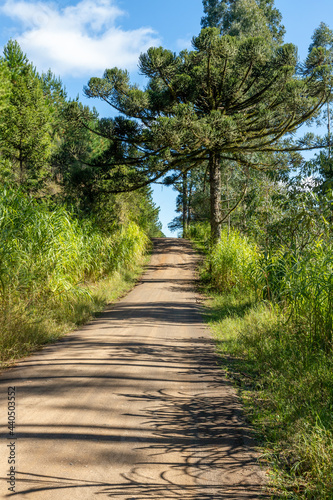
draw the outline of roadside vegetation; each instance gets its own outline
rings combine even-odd
[[[133,222],[109,235],[96,228],[93,220],[87,217],[79,220],[75,215],[61,206],[50,207],[47,203],[35,200],[16,190],[5,188],[0,192],[0,244],[1,252],[0,281],[1,285],[0,296],[0,351],[1,361],[4,362],[24,356],[43,344],[54,340],[77,325],[84,323],[96,312],[100,310],[109,302],[117,298],[131,287],[144,262],[149,240],[145,232]]]
[[[333,359],[332,355],[333,285],[333,244],[331,234],[326,225],[320,223],[322,231],[320,238],[314,240],[302,250],[284,247],[265,249],[235,229],[223,229],[221,240],[207,254],[202,273],[203,289],[208,299],[206,303],[206,318],[214,334],[217,350],[221,356],[221,365],[228,375],[239,387],[245,406],[247,416],[253,425],[262,448],[262,456],[271,472],[271,482],[276,498],[301,499],[331,499],[333,495],[333,419]],[[204,230],[190,229],[194,236],[203,236]]]

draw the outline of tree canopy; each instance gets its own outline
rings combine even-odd
[[[278,9],[274,8],[274,0],[203,0],[204,11],[205,15],[201,20],[202,27],[218,27],[222,34],[245,36],[263,35],[268,32],[276,42],[281,43],[285,32],[284,26],[281,23],[282,16]]]
[[[218,28],[204,28],[198,36],[193,38],[193,51],[183,51],[178,55],[161,47],[153,47],[140,56],[139,65],[141,73],[149,79],[145,91],[130,83],[128,73],[117,68],[106,70],[103,78],[91,78],[85,90],[86,95],[104,100],[123,115],[109,123],[113,143],[122,145],[121,162],[133,167],[126,179],[126,189],[134,189],[147,179],[151,182],[173,169],[188,170],[208,161],[210,168],[211,197],[216,201],[215,208],[211,207],[213,238],[219,237],[220,215],[217,207],[220,185],[218,170],[220,159],[230,159],[259,169],[260,157],[253,160],[253,153],[271,152],[284,150],[278,141],[289,132],[293,132],[314,114],[328,99],[328,81],[331,76],[325,60],[318,61],[307,75],[299,70],[296,47],[290,43],[276,47],[265,37],[244,37],[221,35]],[[120,176],[120,183],[125,180]]]

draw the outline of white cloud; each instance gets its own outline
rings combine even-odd
[[[177,41],[176,43],[179,50],[183,50],[187,49],[189,50],[193,50],[192,41],[192,37],[189,36],[186,38],[177,39]]]
[[[146,51],[149,46],[161,44],[156,34],[152,29],[143,27],[128,31],[116,26],[116,20],[125,13],[116,6],[114,0],[83,0],[75,5],[61,8],[54,3],[7,0],[4,5],[0,8],[0,12],[21,24],[21,30],[15,38],[29,58],[40,71],[50,69],[57,74],[77,77],[95,73],[97,77],[104,69],[116,66],[132,70],[136,67],[140,53]]]

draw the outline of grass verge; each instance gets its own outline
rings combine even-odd
[[[287,321],[281,309],[268,303],[259,303],[249,294],[234,293],[217,294],[206,288],[205,294],[211,297],[206,301],[206,319],[216,339],[216,347],[221,359],[221,364],[227,375],[238,385],[244,406],[246,416],[253,426],[262,450],[262,457],[269,463],[272,498],[320,500],[332,500],[333,496],[333,362],[331,353],[318,347],[309,349],[307,329]]]

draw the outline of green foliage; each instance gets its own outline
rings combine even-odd
[[[244,37],[251,36],[253,37],[260,36],[271,38],[271,34],[266,17],[262,9],[260,9],[255,0],[239,0],[234,2],[230,11],[229,15],[225,16],[224,23],[229,27],[223,31],[232,36]]]
[[[292,266],[288,266],[284,279],[285,283],[280,285],[284,287],[283,294],[284,298],[288,304],[293,323],[305,332],[305,340],[311,349],[317,346],[330,352],[332,351],[333,329],[333,246],[332,242],[317,241],[305,252],[301,259],[294,262]]]
[[[263,458],[269,460],[271,468],[271,485],[275,494],[274,498],[301,499],[315,500],[321,498],[328,500],[332,498],[333,491],[332,476],[332,455],[333,433],[332,416],[333,402],[332,355],[322,350],[312,351],[292,323],[286,323],[286,318],[279,308],[256,303],[239,294],[229,294],[215,297],[211,302],[207,318],[214,332],[222,364],[231,378],[239,384],[248,416],[255,426],[259,438],[263,447]]]
[[[105,170],[96,161],[103,153],[107,147],[108,141],[90,132],[88,127],[93,127],[98,121],[98,116],[95,111],[91,111],[80,103],[76,101],[68,101],[59,109],[59,118],[61,125],[59,143],[57,148],[52,157],[52,166],[59,183],[62,187],[66,198],[79,205],[81,210],[84,205],[89,211],[94,203],[103,184],[105,175]],[[84,114],[87,125],[85,128],[77,119],[77,114]]]
[[[332,53],[333,45],[333,33],[331,29],[325,23],[321,22],[318,28],[314,32],[312,38],[312,42],[309,47],[309,56],[311,57],[312,50],[321,48]],[[329,55],[332,57],[332,54]]]
[[[314,157],[305,163],[302,170],[302,173],[312,177],[310,177],[315,186],[315,191],[320,193],[324,195],[327,194],[333,190],[333,159],[330,151],[323,151],[323,150],[318,153],[316,153]]]
[[[0,311],[0,357],[2,361],[24,355],[46,342],[53,340],[75,325],[88,319],[92,313],[101,309],[110,298],[117,297],[130,286],[146,251],[149,236],[161,236],[161,225],[157,218],[159,210],[153,203],[151,190],[147,187],[131,193],[111,194],[118,178],[135,168],[119,165],[111,170],[108,162],[110,155],[113,159],[120,156],[121,145],[112,140],[113,126],[124,129],[129,125],[121,120],[98,120],[97,112],[81,105],[78,101],[68,101],[62,82],[49,71],[45,74],[38,74],[17,42],[10,40],[4,50],[4,56],[0,60]]]
[[[8,338],[11,321],[16,321],[17,312],[20,308],[23,315],[31,319],[23,327],[29,332],[35,322],[48,317],[56,321],[58,308],[74,302],[80,298],[89,295],[87,285],[107,277],[123,269],[131,270],[141,261],[147,247],[148,239],[144,232],[135,224],[131,223],[112,234],[107,235],[96,229],[92,219],[78,220],[61,206],[51,209],[45,203],[37,202],[22,193],[5,188],[0,191],[0,285],[1,331],[3,331],[7,352],[2,354],[6,358],[11,348]]]
[[[1,212],[0,220],[1,238],[1,266],[2,300],[7,303],[7,297],[17,294],[29,298],[29,303],[37,303],[42,295],[45,299],[55,294],[65,298],[67,292],[79,292],[81,283],[91,280],[98,280],[121,266],[129,266],[144,250],[148,237],[133,223],[109,236],[96,231],[92,221],[84,219],[80,222],[61,206],[50,210],[45,203],[38,203],[15,191],[4,189],[1,194],[0,202]]]
[[[277,41],[281,43],[283,41],[283,37],[285,30],[281,23],[281,13],[274,6],[274,0],[207,0],[203,0],[204,11],[205,15],[201,20],[202,27],[219,27],[223,34],[235,34],[243,36],[246,35],[262,34],[268,28],[271,35]]]
[[[200,222],[200,223],[193,224],[188,227],[187,233],[187,237],[195,242],[206,255],[210,246],[210,242],[211,238],[210,229],[209,223]]]
[[[225,229],[222,233],[220,241],[210,250],[207,260],[207,265],[210,271],[210,279],[216,289],[224,293],[237,290],[242,291],[246,290],[257,295],[258,299],[278,303],[290,321],[297,329],[310,350],[319,348],[330,351],[332,347],[333,331],[333,249],[331,239],[313,240],[301,254],[296,253],[294,248],[281,247],[269,253],[259,251],[257,247],[237,231]]]
[[[270,224],[264,238],[267,251],[261,250],[232,229],[228,240],[226,230],[221,241],[207,257],[207,266],[210,270],[210,282],[219,293],[214,299],[209,314],[223,365],[242,388],[248,414],[256,429],[264,447],[264,453],[272,468],[272,479],[277,497],[292,499],[331,499],[333,493],[332,466],[333,427],[332,423],[333,395],[333,359],[332,355],[333,317],[333,252],[331,228],[325,217],[330,211],[330,201],[304,192],[297,195],[289,193],[290,199],[278,215],[272,234]]]
[[[255,245],[250,243],[248,239],[235,230],[228,232],[228,229],[223,229],[220,239],[210,251],[208,260],[212,282],[218,290],[225,292],[235,289],[241,291],[248,289],[252,284],[250,278],[250,272],[253,266],[256,266],[259,256],[258,251]]]
[[[176,170],[183,173],[209,163],[211,235],[215,241],[219,238],[221,223],[220,203],[221,187],[220,162],[233,160],[246,169],[263,167],[260,155],[254,158],[254,153],[271,154],[275,151],[289,150],[291,146],[280,142],[282,136],[295,130],[318,111],[327,99],[331,76],[328,70],[326,58],[316,60],[309,70],[302,73],[298,64],[296,48],[289,43],[278,47],[262,29],[266,22],[261,11],[255,2],[249,0],[258,15],[258,29],[253,32],[242,25],[247,21],[249,29],[254,25],[243,15],[247,8],[246,2],[235,2],[240,25],[235,32],[221,36],[218,28],[205,28],[193,40],[193,51],[183,51],[178,55],[161,47],[153,47],[140,56],[139,65],[142,74],[149,79],[146,89],[142,90],[130,83],[128,72],[115,68],[106,70],[103,78],[91,78],[85,91],[88,97],[102,99],[126,117],[110,120],[108,131],[101,134],[111,140],[112,147],[109,151],[109,164],[113,171],[114,189],[127,191],[141,187],[162,177],[169,172]]]
[[[9,104],[9,99],[10,79],[10,72],[8,68],[7,64],[0,60],[0,109],[1,113],[4,111]],[[3,126],[3,122],[1,121],[0,123],[2,127]]]
[[[9,100],[11,83],[10,72],[6,63],[0,59],[0,178],[6,177],[6,176],[10,171],[10,165],[8,161],[4,158],[1,152],[3,145],[3,137],[5,133],[6,129],[6,125],[3,117],[9,106]]]
[[[41,83],[34,69],[21,50],[17,42],[9,41],[4,50],[3,64],[6,64],[10,75],[10,81],[8,103],[3,111],[1,118],[1,156],[3,160],[7,160],[7,180],[14,181],[31,193],[40,189],[48,175],[48,161],[51,155],[50,118],[50,110],[44,97]],[[11,173],[8,168],[9,164],[11,168]]]
[[[6,62],[13,78],[17,77],[16,76],[25,72],[28,66],[30,66],[27,56],[23,52],[20,46],[16,40],[10,39],[5,47],[3,51],[4,59]]]

